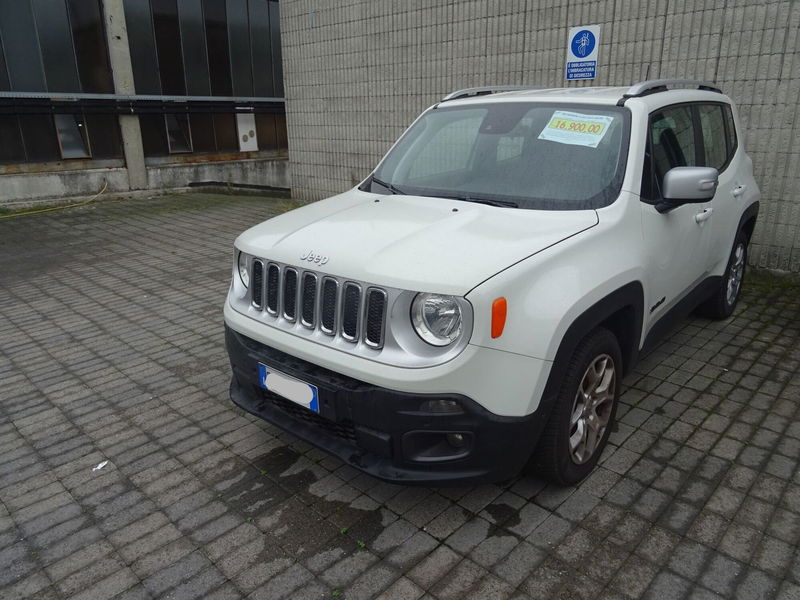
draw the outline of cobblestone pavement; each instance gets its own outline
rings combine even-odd
[[[749,277],[744,298],[734,318],[724,322],[690,319],[627,378],[616,432],[599,468],[579,488],[556,488],[526,476],[503,485],[441,489],[407,488],[378,481],[235,409],[226,396],[230,373],[224,346],[221,308],[230,277],[231,243],[239,231],[285,208],[285,202],[254,198],[195,194],[138,201],[104,202],[77,209],[0,221],[0,596],[4,598],[241,598],[526,598],[800,598],[800,419],[800,287]]]

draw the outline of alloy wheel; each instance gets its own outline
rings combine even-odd
[[[572,461],[576,464],[584,464],[593,456],[603,438],[611,416],[616,393],[616,372],[613,359],[607,354],[601,354],[592,361],[586,370],[578,388],[573,405],[570,419],[569,448]]]
[[[745,248],[743,243],[739,243],[736,247],[728,274],[726,299],[729,305],[733,305],[736,301],[743,278],[745,262]]]

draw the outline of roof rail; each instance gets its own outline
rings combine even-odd
[[[488,86],[468,88],[455,91],[445,96],[440,102],[444,102],[474,96],[487,95],[489,94],[516,91],[543,89],[543,86],[527,86],[505,85],[499,85],[497,86]]]
[[[623,100],[632,97],[639,97],[658,92],[666,91],[672,86],[677,86],[693,88],[719,93],[723,93],[715,84],[708,82],[696,80],[676,79],[659,79],[657,80],[649,80],[637,83],[631,86],[623,96]]]

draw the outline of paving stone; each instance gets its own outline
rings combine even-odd
[[[308,582],[313,578],[313,574],[299,564],[294,564],[248,596],[254,600],[279,600],[291,597],[294,590],[302,586]]]
[[[684,579],[668,571],[664,571],[658,574],[648,589],[644,597],[650,600],[678,600],[685,597],[690,588],[690,583]]]
[[[372,565],[378,561],[378,557],[367,551],[362,550],[344,558],[322,573],[319,577],[332,587],[342,589]]]
[[[704,586],[725,597],[730,597],[736,585],[736,581],[741,577],[745,569],[741,564],[736,561],[720,555],[714,555],[707,565],[704,573],[700,579],[700,581]]]
[[[408,574],[409,578],[422,588],[426,590],[432,586],[438,581],[460,561],[461,557],[448,547],[443,545],[440,546],[413,568]]]
[[[377,600],[415,600],[424,595],[424,590],[409,579],[405,577],[400,577],[397,581],[377,597]]]
[[[459,600],[464,597],[469,595],[474,586],[487,574],[486,570],[468,559],[463,559],[438,582],[431,590],[433,595],[443,600]]]
[[[424,532],[419,531],[388,555],[386,561],[404,572],[416,564],[435,549],[439,545],[436,539]]]

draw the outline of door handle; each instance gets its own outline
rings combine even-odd
[[[700,224],[707,220],[711,217],[713,210],[712,208],[706,208],[701,212],[696,214],[694,218],[696,223]]]
[[[732,193],[733,196],[738,198],[739,197],[743,195],[747,188],[747,186],[745,185],[738,185],[733,188]]]

